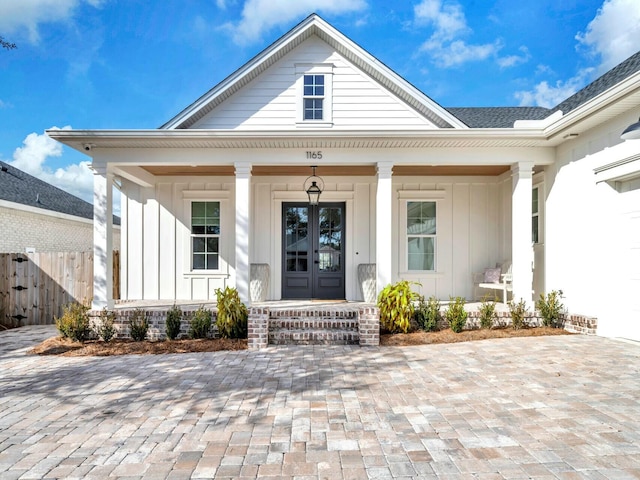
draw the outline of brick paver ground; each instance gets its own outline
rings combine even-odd
[[[173,355],[94,358],[66,358],[26,356],[27,347],[55,333],[52,327],[27,327],[0,333],[0,478],[137,478],[150,479],[283,477],[288,478],[460,478],[613,479],[640,478],[640,344],[595,337],[574,336],[504,339],[460,344],[394,348],[327,347],[321,346],[279,347],[266,350]]]

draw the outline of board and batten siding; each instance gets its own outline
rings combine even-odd
[[[123,231],[122,299],[157,299],[204,300],[214,298],[214,289],[235,284],[234,211],[234,177],[165,177],[153,187],[145,189],[123,180],[122,217],[127,226]],[[421,283],[419,291],[427,297],[433,295],[443,300],[453,296],[463,296],[470,299],[473,293],[472,274],[510,257],[510,174],[497,177],[393,177],[393,189],[393,249],[388,254],[392,256],[393,280],[406,279]],[[307,201],[303,188],[304,177],[265,177],[253,176],[251,181],[250,236],[250,263],[269,263],[271,271],[269,299],[281,299],[282,231],[282,204],[286,202]],[[348,300],[363,300],[357,281],[357,264],[376,262],[375,230],[376,177],[326,177],[322,200],[346,203],[346,296]],[[406,271],[404,236],[401,227],[407,199],[424,200],[437,197],[437,271],[432,273]],[[221,264],[224,270],[207,275],[189,272],[190,250],[188,200],[221,200]]]
[[[296,87],[296,64],[333,64],[333,93],[332,97],[333,121],[332,130],[381,127],[386,129],[435,128],[433,124],[357,68],[319,38],[314,37],[292,51],[200,120],[191,128],[200,129],[270,130],[289,129],[295,126],[298,104],[298,91]]]
[[[166,177],[152,187],[143,188],[123,179],[121,203],[122,221],[127,227],[123,228],[122,243],[122,261],[121,298],[130,300],[145,299],[169,300],[174,299],[208,300],[215,298],[215,289],[233,285],[235,276],[232,267],[235,263],[234,236],[235,223],[232,197],[234,193],[234,177]],[[189,235],[190,219],[189,206],[191,200],[221,201],[221,235],[220,270],[210,274],[190,272],[190,239]]]

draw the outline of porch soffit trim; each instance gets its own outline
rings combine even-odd
[[[224,148],[228,149],[243,148],[412,148],[439,147],[547,147],[551,146],[547,138],[541,129],[454,129],[379,131],[358,131],[338,130],[329,132],[325,130],[285,131],[228,131],[192,130],[47,130],[47,134],[52,138],[85,154],[89,155],[103,148]],[[91,150],[87,151],[85,146],[91,143]]]
[[[369,53],[315,14],[312,14],[256,56],[163,125],[160,129],[187,129],[278,61],[313,35],[319,38],[412,108],[439,127],[464,129],[468,128],[464,123],[397,74]]]

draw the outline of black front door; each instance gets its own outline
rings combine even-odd
[[[344,253],[345,249],[345,203],[322,203],[316,206],[311,206],[307,203],[283,203],[283,213],[282,217],[283,233],[282,298],[289,299],[297,298],[334,299],[345,299]]]

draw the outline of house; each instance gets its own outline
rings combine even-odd
[[[93,247],[93,206],[89,203],[26,173],[0,160],[0,233],[0,253],[51,252],[68,252],[91,251]],[[119,218],[115,217],[113,222],[116,226],[113,232],[115,245],[119,245]]]
[[[472,274],[503,260],[512,260],[513,297],[531,303],[541,293],[562,288],[569,311],[598,317],[599,334],[640,339],[640,291],[640,140],[621,140],[620,133],[640,116],[640,51],[554,108],[443,108],[316,15],[312,15],[157,130],[49,130],[48,135],[91,156],[95,172],[95,252],[111,252],[111,185],[116,177],[122,187],[122,299],[210,299],[217,287],[236,286],[243,300],[250,302],[250,264],[269,266],[268,300],[322,298],[362,300],[357,271],[359,266],[375,264],[377,290],[398,279],[417,281],[426,297],[473,296]],[[109,253],[96,260],[95,308],[112,303],[112,293],[101,279],[110,274]],[[310,205],[312,190],[321,191],[318,205]]]

